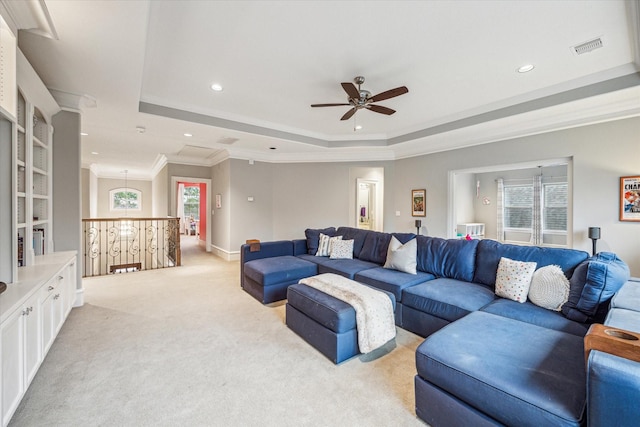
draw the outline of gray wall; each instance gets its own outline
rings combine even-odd
[[[394,193],[399,205],[411,188],[427,187],[427,225],[432,236],[447,236],[447,194],[448,171],[557,158],[573,157],[573,247],[590,252],[591,242],[586,235],[589,226],[599,226],[602,230],[602,238],[598,244],[598,251],[615,251],[630,267],[633,275],[640,277],[640,223],[619,222],[619,177],[640,174],[637,151],[640,144],[640,117],[621,120],[504,141],[397,161]]]
[[[90,179],[91,171],[86,168],[81,168],[81,192],[82,196],[81,201],[81,214],[83,219],[90,218],[90,194],[91,196],[90,187]]]
[[[55,130],[53,135],[52,152],[53,169],[52,173],[53,199],[53,239],[55,251],[76,250],[78,254],[78,261],[83,254],[82,249],[82,207],[81,200],[82,196],[81,185],[81,147],[80,143],[81,117],[79,113],[62,111],[53,116],[52,124]],[[81,262],[77,262],[77,288],[82,289],[82,273]]]
[[[232,253],[237,251],[246,240],[255,238],[262,240],[304,238],[304,229],[346,225],[355,226],[356,205],[356,178],[373,178],[372,168],[384,168],[385,201],[388,196],[393,180],[393,164],[388,162],[294,163],[277,164],[256,162],[251,166],[248,161],[231,159],[213,167],[214,194],[222,193],[223,209],[215,209],[213,237],[214,245]],[[394,229],[394,212],[385,203],[384,216],[384,229]],[[404,231],[411,231],[413,224],[406,224]],[[229,227],[230,234],[227,240],[225,227]],[[404,203],[408,209],[409,199],[408,195]],[[254,202],[247,201],[249,196],[254,196]],[[226,212],[226,204],[230,204],[230,211]]]
[[[114,189],[123,188],[135,189],[141,192],[142,207],[142,211],[127,211],[127,217],[145,217],[147,218],[152,216],[152,182],[145,180],[120,179],[98,178],[98,218],[112,218],[125,216],[124,211],[111,211],[109,206],[110,202],[109,192]]]
[[[228,159],[216,165],[211,168],[212,190],[211,192],[212,196],[212,211],[216,213],[210,216],[210,227],[212,245],[215,249],[228,252],[230,247],[231,230],[230,187],[230,172],[232,160]],[[221,208],[216,208],[216,195],[220,195],[221,199]],[[255,177],[259,180],[263,177]]]
[[[591,242],[586,235],[589,226],[599,226],[603,231],[597,249],[615,252],[630,265],[633,275],[640,275],[640,223],[619,222],[619,177],[640,174],[637,158],[637,151],[640,141],[640,117],[621,120],[520,138],[461,149],[387,162],[299,163],[274,164],[233,159],[226,160],[210,168],[170,164],[154,178],[153,192],[154,206],[166,206],[169,213],[169,185],[172,176],[212,178],[212,215],[209,222],[213,248],[235,254],[246,239],[268,240],[302,238],[305,228],[347,225],[355,225],[355,179],[374,168],[384,168],[384,231],[415,232],[410,203],[411,189],[427,189],[427,216],[423,219],[423,233],[443,237],[447,236],[449,196],[448,181],[450,171],[479,168],[560,158],[573,158],[573,247],[590,252]],[[475,175],[469,175],[466,192],[461,197],[475,196]],[[215,194],[221,194],[222,208],[215,208]],[[477,205],[471,208],[479,211],[473,220],[479,220],[482,207]],[[481,199],[488,187],[481,183]],[[253,203],[246,200],[250,196],[254,197]],[[486,232],[491,236],[490,224]],[[492,207],[496,200],[492,194]]]

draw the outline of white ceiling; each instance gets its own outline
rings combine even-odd
[[[82,161],[104,176],[116,175],[126,168],[131,176],[150,177],[160,154],[171,161],[209,165],[229,156],[266,161],[333,161],[363,159],[394,159],[615,118],[640,115],[640,57],[637,34],[640,23],[637,1],[306,1],[103,1],[51,0],[45,2],[59,40],[21,31],[18,45],[55,96],[66,93],[86,96],[82,111],[83,144]],[[311,108],[309,104],[347,102],[340,84],[359,75],[367,77],[363,87],[374,94],[405,84],[410,93],[379,103],[398,111],[390,117],[361,109],[354,117],[363,130],[354,131],[354,120],[339,121],[348,107]],[[584,55],[575,55],[570,47],[598,37],[602,38],[604,47]],[[522,75],[515,70],[527,62],[535,65],[535,70]],[[225,89],[217,94],[210,89],[212,83],[221,83]],[[238,138],[231,146],[221,143],[222,138]],[[147,130],[142,134],[135,131],[140,125]]]

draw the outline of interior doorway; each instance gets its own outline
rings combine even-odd
[[[204,246],[207,252],[211,251],[211,234],[209,228],[209,212],[211,212],[211,179],[206,179],[175,176],[171,178],[172,183],[171,188],[172,212],[175,216],[180,218],[181,232],[185,238],[195,238],[200,246]]]
[[[382,222],[382,214],[381,197],[379,196],[380,186],[379,181],[359,178],[355,181],[357,186],[356,193],[356,228],[370,230],[382,231]]]

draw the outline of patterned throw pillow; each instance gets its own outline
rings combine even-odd
[[[501,297],[510,299],[522,303],[526,302],[528,293],[530,287],[533,274],[537,265],[535,262],[527,262],[517,261],[502,257],[499,263],[496,277],[495,290],[495,294]]]
[[[528,295],[529,300],[533,303],[541,307],[551,310],[560,311],[563,305],[567,302],[569,297],[570,283],[560,267],[556,265],[551,265],[542,267],[534,272]]]
[[[331,252],[332,247],[335,241],[342,240],[342,236],[338,236],[332,237],[321,233],[320,236],[318,249],[315,255],[318,256],[329,256]]]
[[[330,255],[330,259],[353,259],[353,253],[354,241],[353,239],[349,240],[340,240],[335,240],[332,246]]]

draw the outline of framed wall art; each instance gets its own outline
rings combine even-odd
[[[640,176],[627,176],[620,178],[620,221],[635,221],[640,222]]]
[[[412,204],[412,216],[417,217],[426,217],[426,189],[419,189],[417,190],[412,190],[411,196]]]

